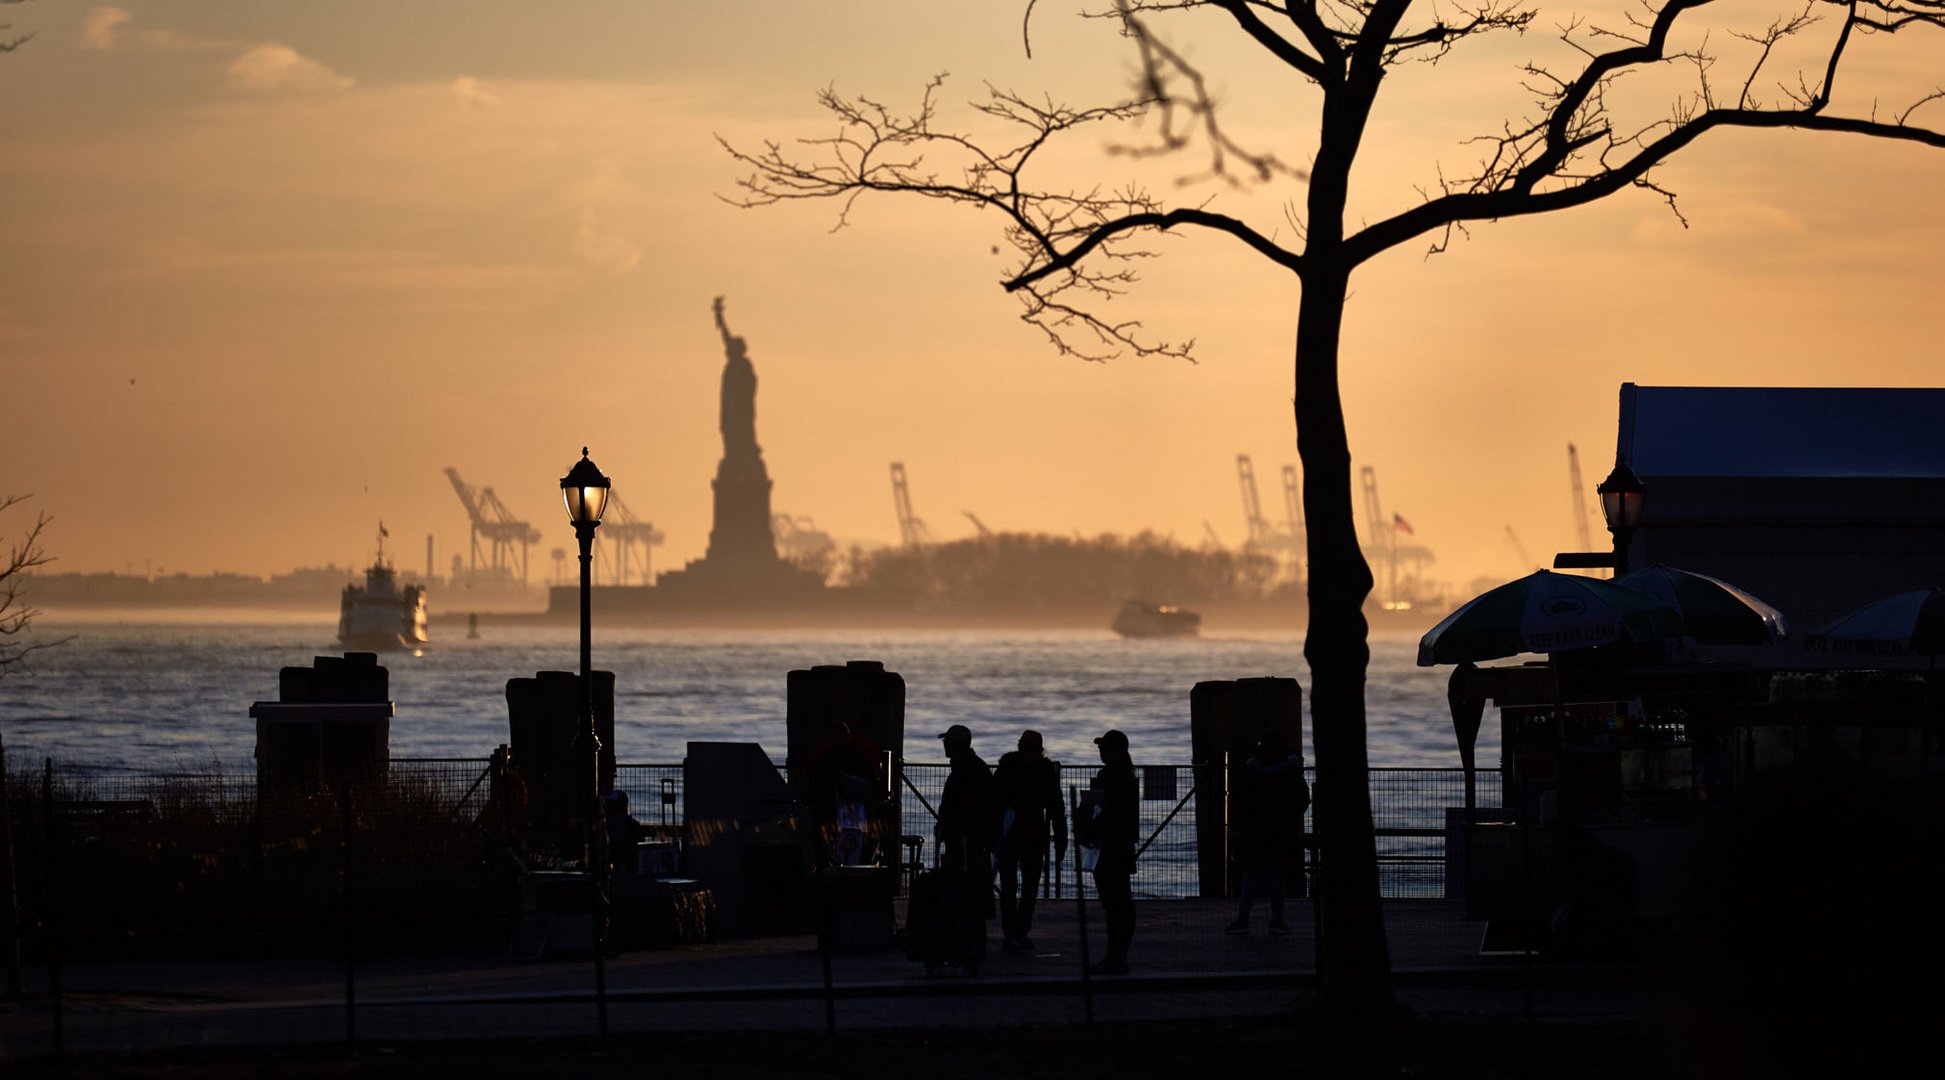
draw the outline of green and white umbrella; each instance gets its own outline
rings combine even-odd
[[[1683,635],[1681,617],[1674,609],[1649,595],[1603,580],[1541,570],[1487,592],[1460,606],[1421,638],[1417,662],[1419,666],[1487,660],[1525,653],[1550,653],[1627,642],[1644,643]]]
[[[1766,644],[1787,637],[1787,625],[1782,612],[1736,586],[1707,575],[1657,564],[1630,573],[1615,580],[1614,584],[1652,596],[1680,614],[1684,635],[1706,644]]]

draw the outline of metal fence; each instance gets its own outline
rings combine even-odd
[[[1430,898],[1444,895],[1445,809],[1465,806],[1463,770],[1448,768],[1372,768],[1369,772],[1382,894],[1392,898]],[[1195,769],[1187,765],[1136,765],[1141,784],[1140,823],[1144,843],[1135,880],[1137,895],[1152,898],[1183,898],[1201,894],[1197,863]],[[950,767],[945,764],[905,762],[902,811],[905,832],[930,838],[935,809]],[[1499,805],[1501,776],[1495,769],[1476,772],[1475,796],[1479,806]],[[1062,789],[1087,786],[1099,766],[1062,765]],[[1316,845],[1312,815],[1306,811],[1304,823],[1305,845],[1314,853]],[[1315,767],[1305,768],[1306,783],[1315,784]],[[1305,873],[1313,880],[1317,869],[1313,857]]]
[[[214,772],[167,774],[67,766],[47,778],[16,772],[10,781],[16,806],[40,802],[43,779],[51,779],[53,799],[60,805],[67,828],[85,834],[122,824],[198,821],[214,827],[260,828],[254,774]],[[1445,810],[1464,805],[1463,770],[1446,768],[1372,768],[1370,782],[1383,894],[1389,897],[1437,897],[1444,893]],[[1142,850],[1136,880],[1137,894],[1155,899],[1198,896],[1195,769],[1187,765],[1139,765]],[[374,820],[442,811],[453,820],[473,822],[486,812],[491,764],[487,759],[393,759],[384,782],[359,791],[357,812]],[[645,825],[675,831],[682,827],[684,770],[680,763],[619,764],[615,786],[628,795],[632,814]],[[898,789],[904,834],[923,839],[921,859],[931,852],[932,824],[950,766],[943,763],[906,762]],[[1495,770],[1478,771],[1475,796],[1479,806],[1500,805],[1500,774]],[[1061,766],[1063,789],[1087,787],[1096,766]],[[1052,894],[1071,885],[1071,875],[1050,876],[1045,886]],[[1304,825],[1307,847],[1315,848],[1313,822],[1307,812]],[[1306,768],[1306,780],[1315,783],[1314,768]]]
[[[335,1030],[323,1004],[342,992],[342,1033],[355,1043],[361,1016],[410,1025],[388,1002],[456,1000],[457,987],[473,986],[465,1007],[487,1017],[515,989],[566,1015],[588,995],[563,968],[510,976],[493,955],[540,957],[519,943],[536,915],[505,890],[514,849],[494,762],[484,759],[393,759],[381,770],[335,788],[260,791],[254,772],[157,773],[48,765],[7,775],[3,840],[6,996],[30,1005],[0,1019],[0,1048],[8,1031],[58,1052],[66,1044],[63,972],[74,966],[76,1001],[122,1000],[99,980],[132,978],[191,960],[195,977],[263,1015],[303,1015],[321,1034]],[[1464,805],[1463,773],[1449,769],[1373,769],[1370,774],[1384,895],[1395,898],[1441,895],[1445,808]],[[1149,925],[1179,925],[1187,930],[1143,947],[1148,957],[1211,976],[1215,994],[1282,979],[1315,963],[1302,935],[1261,947],[1216,948],[1235,903],[1166,903]],[[1185,765],[1138,766],[1142,847],[1135,882],[1138,897],[1169,901],[1199,895],[1195,770]],[[684,803],[682,764],[620,764],[615,777],[638,821],[667,835],[682,835]],[[922,838],[926,856],[949,765],[912,762],[898,780],[902,834]],[[1046,905],[1036,931],[1052,956],[1085,957],[1085,905]],[[725,952],[695,961],[728,966],[703,978],[746,996],[808,1001],[801,988],[754,989],[737,983],[740,959]],[[113,1046],[123,1025],[111,1010],[91,1005],[74,1045]],[[252,1038],[252,1030],[226,1028],[222,1008],[199,1015],[197,1038]],[[1043,883],[1046,896],[1074,898],[1072,859]],[[1482,771],[1476,796],[1481,807],[1498,803],[1499,774]],[[842,959],[835,975],[826,952],[823,1001],[828,1025],[833,982],[847,980]],[[654,968],[643,967],[623,991],[645,1002]],[[1096,767],[1063,767],[1063,787],[1086,787]],[[880,976],[864,967],[852,969],[863,996]],[[174,1038],[169,1022],[142,1037]]]

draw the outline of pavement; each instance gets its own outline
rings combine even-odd
[[[730,1031],[808,1032],[1001,1027],[1286,1014],[1317,978],[1314,906],[1306,900],[1288,904],[1289,935],[1268,935],[1268,904],[1258,904],[1248,936],[1225,934],[1233,900],[1140,900],[1128,976],[1084,976],[1079,908],[1071,897],[1040,901],[1030,951],[1003,948],[995,925],[977,973],[946,966],[930,975],[899,948],[834,949],[827,960],[813,935],[766,937],[620,954],[598,965],[586,954],[441,956],[362,961],[349,978],[342,962],[307,960],[79,964],[64,966],[58,1016],[43,970],[29,969],[24,1001],[0,1004],[0,1062],[68,1051],[109,1051],[561,1036],[606,1028],[616,1034]],[[1647,1018],[1665,1008],[1659,969],[1627,964],[1569,965],[1480,953],[1485,924],[1466,919],[1462,901],[1396,900],[1385,905],[1396,995],[1420,1013],[1546,1017]],[[1102,946],[1099,906],[1089,903],[1090,956],[1098,960]]]

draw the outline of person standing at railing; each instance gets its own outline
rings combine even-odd
[[[1282,733],[1272,730],[1261,733],[1255,752],[1236,777],[1238,815],[1234,827],[1242,875],[1239,905],[1235,919],[1225,929],[1225,933],[1243,935],[1249,934],[1249,912],[1255,900],[1266,895],[1271,902],[1270,935],[1289,934],[1284,917],[1286,886],[1293,868],[1301,874],[1303,815],[1310,801],[1301,758],[1289,750]]]
[[[1033,950],[1030,932],[1050,832],[1054,843],[1056,867],[1064,856],[1067,844],[1066,818],[1062,801],[1058,764],[1045,756],[1041,733],[1029,729],[1021,733],[1016,750],[1002,754],[994,775],[1000,818],[998,850],[999,910],[1006,948]]]
[[[971,732],[965,725],[954,724],[940,736],[951,767],[939,802],[935,832],[944,866],[953,869],[963,868],[974,883],[982,883],[990,896],[993,848],[996,840],[999,815],[993,778],[989,766],[973,751]]]
[[[1074,829],[1076,842],[1095,849],[1093,872],[1107,930],[1107,952],[1102,961],[1088,968],[1091,974],[1120,975],[1128,973],[1128,954],[1133,935],[1135,917],[1131,882],[1139,839],[1139,790],[1126,735],[1118,730],[1111,729],[1095,739],[1103,766],[1096,774],[1076,810]]]

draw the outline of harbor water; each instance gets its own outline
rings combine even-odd
[[[1092,738],[1111,726],[1128,733],[1137,762],[1186,764],[1190,761],[1189,696],[1195,682],[1266,676],[1295,677],[1309,691],[1299,634],[1123,641],[1108,631],[605,630],[596,625],[594,666],[616,672],[617,754],[623,762],[677,763],[689,741],[753,742],[783,764],[787,672],[815,665],[874,659],[903,677],[906,687],[906,757],[913,762],[943,761],[936,735],[953,722],[971,727],[979,753],[994,762],[1028,726],[1043,732],[1049,755],[1073,765],[1096,761]],[[12,769],[32,767],[48,756],[65,766],[165,771],[250,770],[254,745],[253,701],[277,699],[279,669],[338,653],[332,625],[72,624],[43,619],[34,627],[37,640],[70,639],[34,655],[31,668],[0,681],[0,728]],[[544,670],[575,670],[579,639],[572,628],[494,628],[477,639],[437,640],[420,654],[383,654],[396,711],[391,731],[391,754],[405,758],[483,758],[508,738],[505,682]],[[1447,669],[1414,667],[1416,635],[1389,630],[1373,634],[1367,700],[1372,766],[1455,767],[1459,762],[1445,699]],[[1480,733],[1479,762],[1489,767],[1499,758],[1495,724]]]

